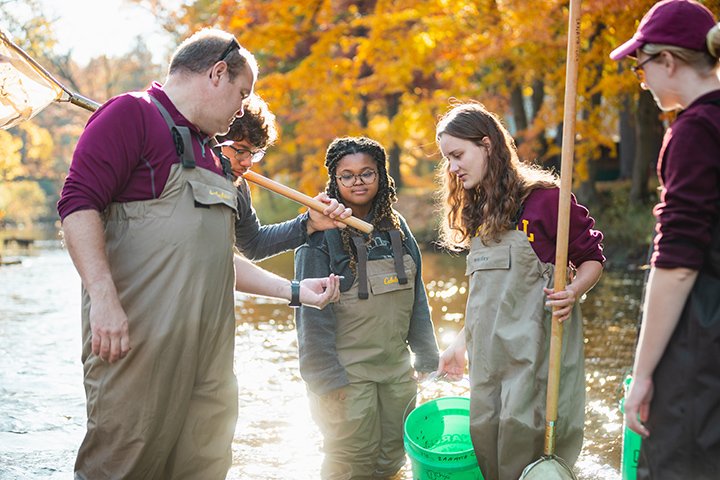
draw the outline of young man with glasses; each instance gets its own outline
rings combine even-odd
[[[173,54],[165,84],[154,83],[147,91],[123,94],[108,101],[91,117],[77,144],[58,206],[66,244],[83,284],[82,357],[87,405],[87,431],[76,458],[75,479],[224,479],[231,464],[231,447],[237,416],[238,389],[233,370],[235,320],[233,286],[247,293],[289,299],[321,308],[338,297],[338,279],[334,276],[294,284],[233,255],[234,224],[237,213],[237,195],[227,167],[213,151],[214,135],[227,132],[234,118],[243,114],[243,103],[252,92],[257,75],[256,59],[227,32],[207,28],[186,39]]]
[[[339,227],[329,215],[335,213],[349,214],[351,209],[341,210],[345,207],[322,192],[314,198],[328,204],[325,215],[311,209],[286,222],[267,225],[261,225],[254,208],[248,183],[241,178],[243,174],[264,157],[267,148],[277,140],[277,130],[274,114],[270,111],[266,102],[254,93],[245,103],[243,116],[236,118],[227,133],[220,138],[223,154],[229,158],[238,193],[238,217],[235,223],[235,245],[246,258],[257,261],[300,246],[316,231],[331,229]]]

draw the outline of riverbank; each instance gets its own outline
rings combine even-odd
[[[0,227],[0,267],[16,265],[22,263],[22,257],[33,253],[34,249],[39,249],[51,247],[57,244],[60,238],[59,233],[59,222],[54,223],[50,222],[40,223],[27,227]]]

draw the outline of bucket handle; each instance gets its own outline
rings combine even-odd
[[[403,419],[406,419],[409,413],[409,409],[411,405],[413,405],[419,394],[424,391],[427,387],[431,385],[447,378],[447,372],[438,373],[437,371],[434,371],[429,374],[427,378],[418,384],[418,387],[416,392],[410,400],[407,405],[404,412]],[[469,376],[464,376],[460,379],[453,383],[456,383],[466,381],[469,383]]]

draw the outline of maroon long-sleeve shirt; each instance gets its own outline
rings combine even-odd
[[[532,191],[524,203],[524,208],[519,220],[517,229],[525,232],[532,247],[539,259],[544,262],[555,263],[557,233],[559,188],[545,189],[539,188]],[[586,261],[592,260],[604,263],[605,258],[602,252],[602,243],[603,236],[601,232],[593,229],[595,222],[586,208],[578,203],[573,194],[571,198],[570,219],[570,231],[568,249],[568,259],[576,267]]]
[[[720,217],[720,104],[712,104],[720,100],[720,90],[716,90],[698,98],[682,112],[666,132],[659,158],[657,169],[662,188],[660,201],[653,210],[657,219],[655,245],[651,263],[660,268],[675,268],[682,267],[698,270],[703,266],[704,254],[708,251],[712,236],[712,229]]]
[[[127,93],[113,98],[107,102],[91,116],[77,144],[58,204],[58,212],[62,220],[75,211],[91,209],[102,211],[112,202],[126,202],[158,198],[161,194],[169,176],[171,166],[179,160],[169,128],[149,96],[156,98],[167,110],[177,125],[190,127],[192,134],[196,165],[222,175],[222,165],[207,144],[209,138],[200,131],[176,109],[159,84],[155,83],[147,91]]]

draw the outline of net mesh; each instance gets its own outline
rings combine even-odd
[[[63,90],[41,73],[23,53],[19,48],[10,41],[4,33],[0,31],[0,128],[7,129],[33,117],[51,103],[62,96]]]
[[[527,466],[522,473],[519,480],[578,480],[572,469],[561,457],[552,456],[542,457],[535,462]]]

